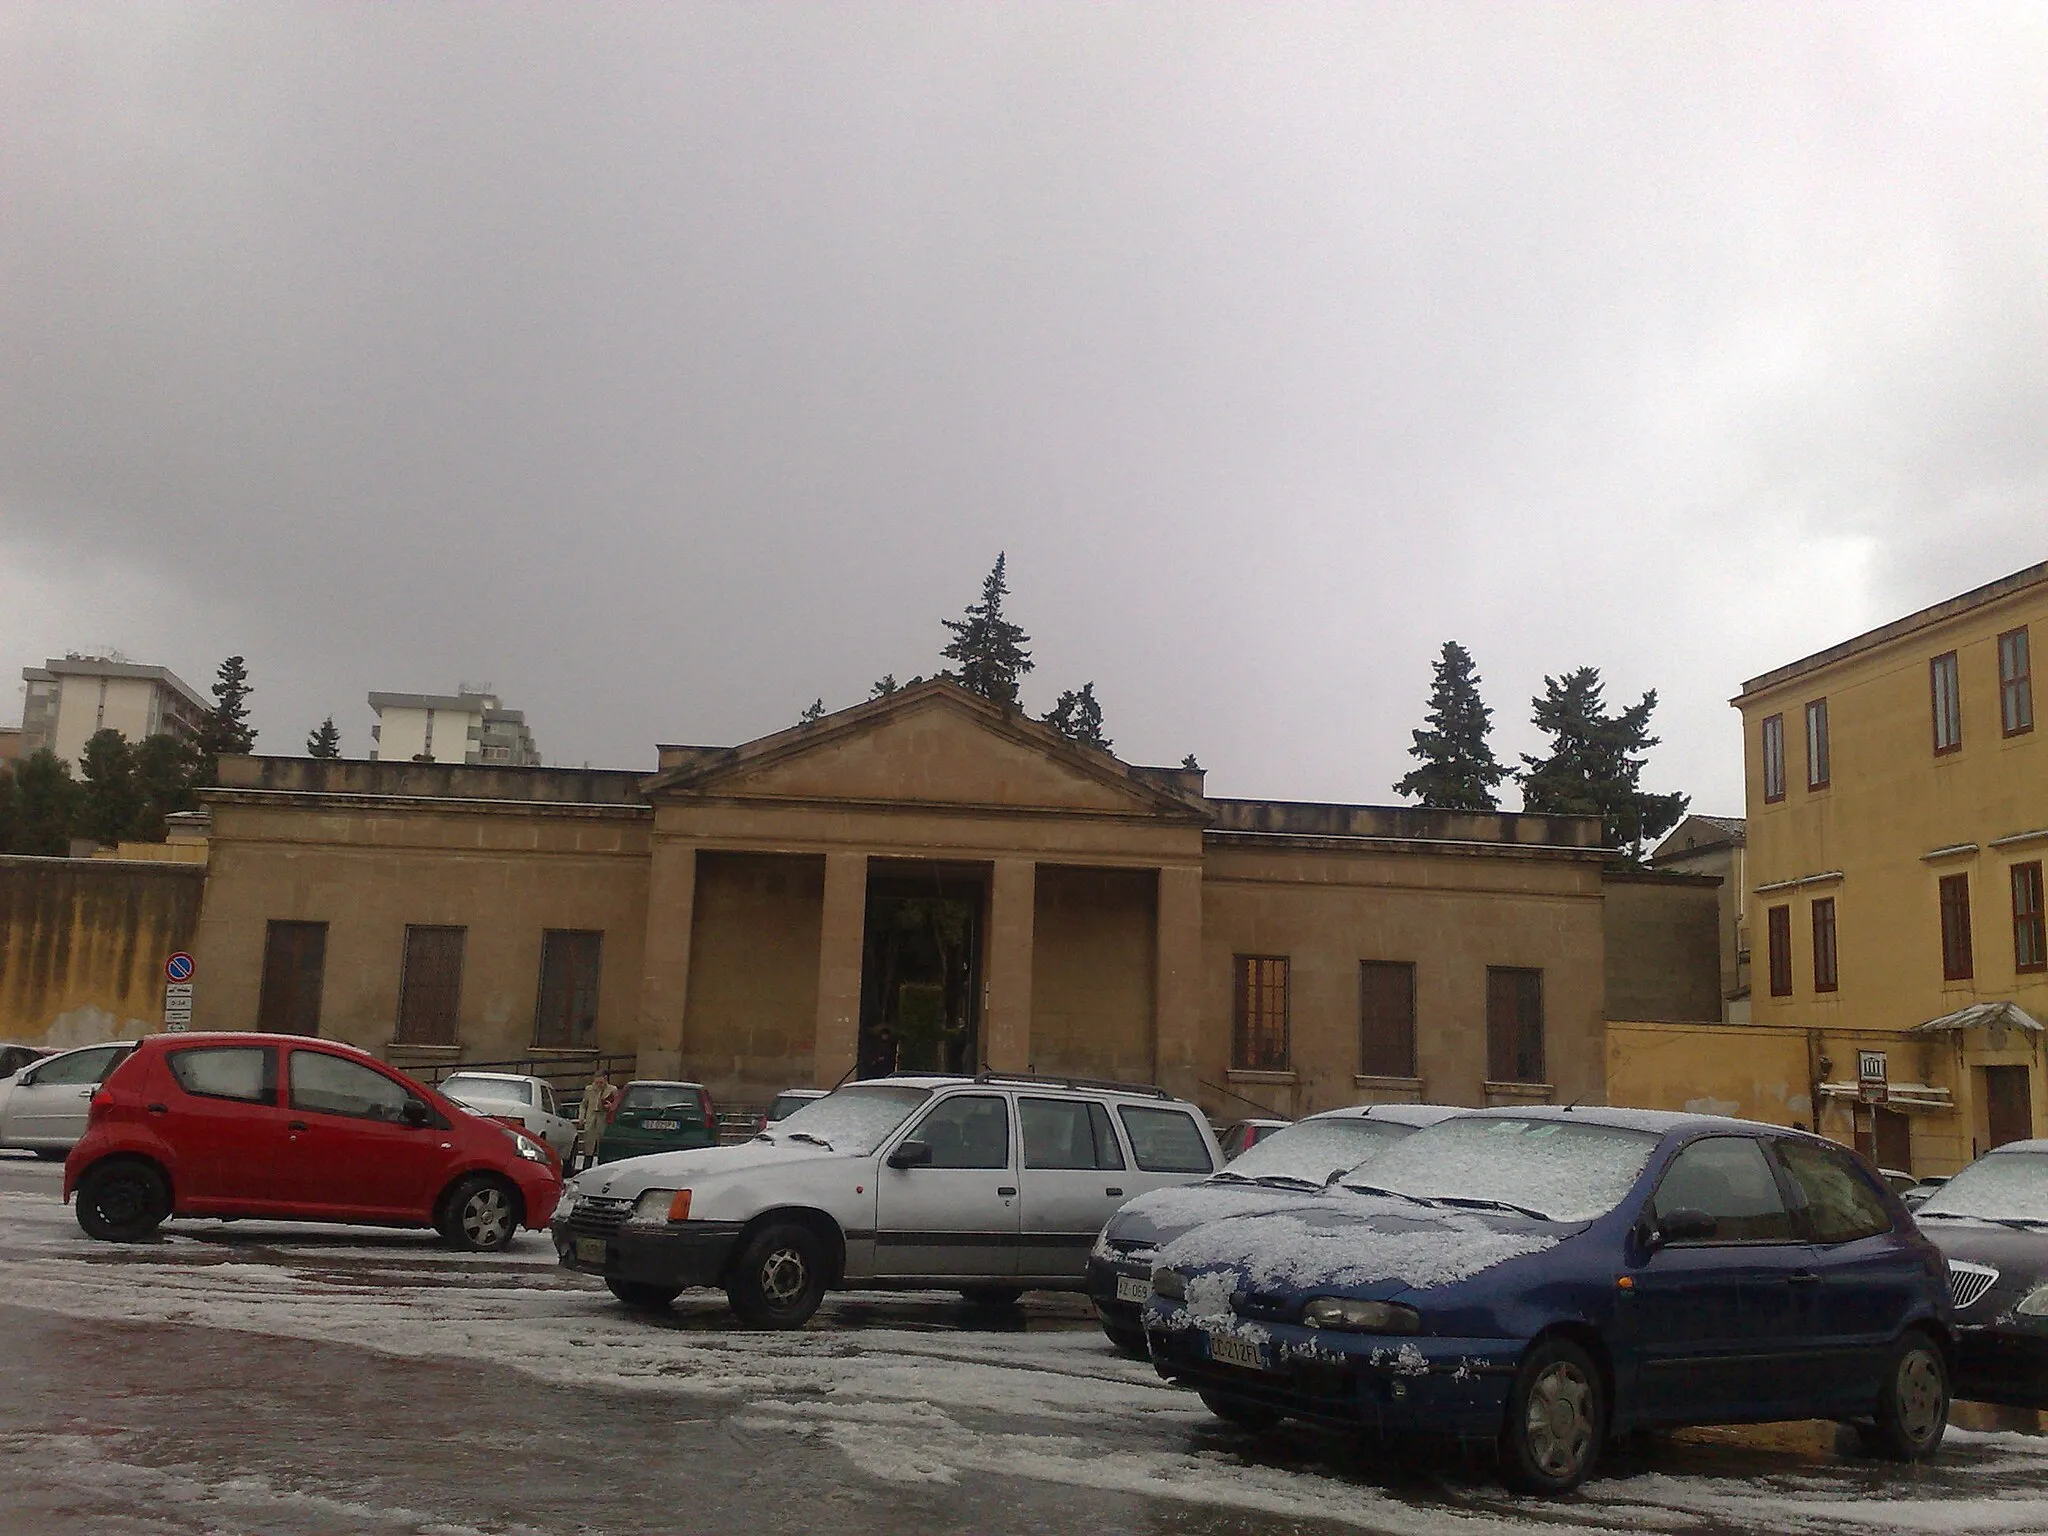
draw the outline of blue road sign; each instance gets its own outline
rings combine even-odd
[[[169,956],[165,963],[165,973],[168,980],[174,982],[185,982],[192,978],[196,970],[196,963],[193,956],[186,952],[176,952]]]

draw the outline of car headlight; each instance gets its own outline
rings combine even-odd
[[[2048,1283],[2044,1283],[2036,1288],[2020,1301],[2016,1309],[2019,1315],[2031,1317],[2048,1317]]]
[[[1184,1301],[1186,1292],[1185,1277],[1179,1272],[1170,1268],[1162,1267],[1154,1269],[1152,1276],[1152,1287],[1155,1294],[1176,1301]]]
[[[545,1165],[549,1162],[549,1155],[543,1146],[524,1135],[515,1134],[513,1138],[519,1155],[525,1160]]]
[[[1303,1313],[1303,1323],[1307,1327],[1391,1334],[1413,1335],[1420,1332],[1420,1316],[1414,1309],[1392,1303],[1332,1297],[1317,1297],[1308,1302]]]
[[[691,1191],[687,1189],[649,1188],[638,1197],[629,1220],[637,1224],[659,1224],[688,1220],[691,1202]]]

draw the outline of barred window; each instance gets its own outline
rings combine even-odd
[[[583,1048],[595,1044],[602,933],[597,931],[547,930],[544,935],[539,994],[536,1014],[535,1045],[548,1048]]]
[[[1235,996],[1232,1065],[1236,1070],[1289,1071],[1288,985],[1290,964],[1286,957],[1241,955],[1235,957]]]
[[[466,932],[462,926],[407,926],[405,933],[399,1012],[395,1039],[400,1043],[426,1045],[453,1045],[457,1043],[457,1020]]]
[[[1415,968],[1413,962],[1367,961],[1360,962],[1360,1071],[1361,1075],[1412,1078],[1417,1076],[1415,1025],[1416,1021]]]

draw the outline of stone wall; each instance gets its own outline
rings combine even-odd
[[[1603,881],[1604,902],[1606,1017],[1621,1020],[1718,1023],[1723,1019],[1720,880],[1710,877],[1653,872],[1610,870]]]
[[[192,947],[206,870],[200,865],[0,856],[0,1039],[62,1047],[142,1034],[162,1027],[163,965],[169,953]]]

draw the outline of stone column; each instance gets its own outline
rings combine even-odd
[[[1189,1100],[1197,1097],[1201,1024],[1202,924],[1202,870],[1200,866],[1166,866],[1159,868],[1156,927],[1155,1026],[1154,1052],[1156,1080],[1165,1089]]]
[[[692,945],[697,846],[693,843],[657,836],[652,845],[637,1032],[637,1075],[659,1078],[680,1078]]]
[[[1031,1064],[1031,1022],[1035,909],[1035,863],[1025,859],[999,859],[994,862],[986,949],[987,1001],[982,1058],[992,1071],[1027,1072]]]
[[[857,1057],[869,857],[864,853],[834,853],[826,854],[813,1055],[814,1085],[829,1089],[852,1071]]]

